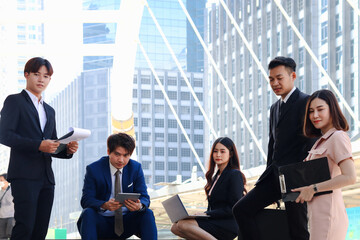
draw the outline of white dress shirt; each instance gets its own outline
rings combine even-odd
[[[42,131],[44,131],[45,126],[47,121],[46,113],[44,107],[44,102],[42,98],[38,99],[36,96],[26,89],[25,90],[28,94],[34,105],[37,110],[40,122],[40,126]]]
[[[292,94],[296,89],[295,85],[292,90],[287,94],[285,98],[281,100],[281,103],[284,103],[282,102],[286,103]]]

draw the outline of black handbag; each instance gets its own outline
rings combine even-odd
[[[263,209],[255,216],[255,220],[257,225],[259,236],[260,238],[256,240],[291,240],[289,230],[286,210],[280,208],[280,204],[281,203],[277,202],[277,209]],[[240,231],[238,235],[238,240],[245,240]]]
[[[259,240],[287,240],[291,239],[290,237],[287,217],[286,210],[280,208],[280,204],[278,201],[278,207],[275,209],[264,209],[259,212],[256,216],[256,221],[260,238]]]

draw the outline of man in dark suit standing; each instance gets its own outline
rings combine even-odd
[[[135,148],[135,140],[130,136],[124,133],[109,135],[107,142],[107,149],[108,155],[87,166],[84,182],[83,193],[81,200],[81,204],[84,209],[77,223],[80,234],[82,238],[87,240],[106,239],[125,239],[135,234],[146,240],[153,240],[157,239],[157,229],[153,212],[148,208],[150,204],[150,198],[148,194],[143,172],[140,163],[129,158]],[[125,200],[124,205],[114,200],[117,193],[140,193],[140,197],[137,201],[129,200]]]
[[[78,142],[70,142],[65,149],[57,154],[54,154],[60,143],[53,141],[57,139],[54,109],[44,102],[42,98],[42,93],[46,88],[50,81],[53,69],[49,61],[39,57],[31,59],[25,64],[24,75],[26,79],[26,89],[20,93],[8,96],[1,111],[0,126],[0,143],[8,146],[11,148],[8,172],[8,178],[11,183],[15,212],[15,219],[16,223],[13,229],[11,239],[45,239],[48,227],[54,195],[54,175],[51,166],[52,156],[60,158],[71,158],[73,153],[77,152]]]
[[[255,220],[255,215],[265,207],[279,200],[281,196],[279,181],[278,167],[289,164],[303,161],[315,141],[305,137],[302,132],[306,103],[309,96],[303,93],[293,85],[296,78],[296,62],[291,58],[281,57],[277,57],[270,62],[268,67],[270,84],[275,94],[281,98],[271,106],[270,113],[270,124],[267,163],[267,168],[261,176],[252,190],[234,205],[233,212],[243,236],[245,240],[258,240],[259,238]],[[309,236],[307,225],[307,205],[293,202],[286,202],[285,204],[287,215],[291,239],[308,240]]]

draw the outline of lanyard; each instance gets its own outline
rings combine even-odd
[[[10,186],[8,186],[1,198],[0,201],[1,202],[4,197],[6,193],[10,188]]]

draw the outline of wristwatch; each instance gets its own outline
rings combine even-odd
[[[145,207],[143,203],[141,203],[141,208],[137,211],[143,211]]]
[[[313,189],[316,194],[318,191],[318,189],[315,183],[313,186]]]

